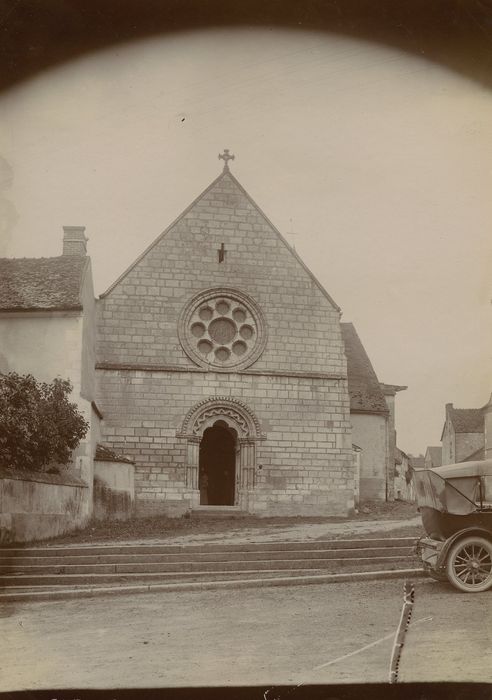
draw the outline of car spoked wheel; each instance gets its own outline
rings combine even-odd
[[[462,591],[469,592],[479,592],[487,590],[492,586],[492,542],[484,538],[471,536],[460,540],[451,547],[447,559],[446,567],[448,579],[452,585]]]

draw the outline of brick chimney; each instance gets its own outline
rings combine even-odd
[[[85,226],[63,226],[64,235],[63,238],[63,256],[86,256],[87,252],[87,243],[88,239],[85,235]]]

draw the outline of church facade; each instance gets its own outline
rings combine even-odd
[[[129,460],[135,465],[131,496],[137,516],[178,515],[203,509],[268,516],[345,516],[362,500],[392,500],[395,464],[394,396],[402,387],[380,383],[353,325],[341,322],[341,310],[229,170],[227,150],[223,172],[141,255],[96,301],[94,295],[84,227],[64,226],[63,255],[50,259],[0,259],[0,372],[31,373],[47,382],[58,375],[72,380],[75,401],[90,424],[89,433],[73,455],[73,468],[89,487],[88,517],[98,492],[96,487],[107,464],[117,484],[119,464],[127,473]]]
[[[99,299],[97,306],[96,376],[97,402],[103,416],[102,441],[135,461],[136,510],[141,514],[178,514],[201,507],[219,506],[262,515],[346,515],[354,506],[354,481],[347,369],[340,323],[340,310],[231,173],[226,160],[223,172]]]

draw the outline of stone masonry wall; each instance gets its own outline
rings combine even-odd
[[[186,440],[176,436],[189,409],[200,401],[211,396],[230,396],[243,401],[257,416],[266,439],[257,443],[254,495],[249,504],[249,511],[265,515],[345,515],[353,506],[353,470],[351,462],[351,442],[345,382],[304,378],[236,376],[211,373],[188,375],[184,373],[100,370],[98,376],[104,420],[104,441],[116,451],[133,459],[136,464],[135,474],[136,506],[138,515],[149,515],[154,513],[181,514],[191,507],[191,495],[185,484]]]
[[[55,475],[44,473],[20,472],[13,474],[0,467],[0,542],[26,542],[58,536],[85,526],[87,522],[89,510],[88,504],[89,492],[87,485],[79,478],[71,474]]]
[[[256,444],[256,483],[247,509],[265,514],[345,514],[353,505],[353,472],[345,356],[338,310],[234,179],[226,171],[141,257],[97,303],[97,402],[104,416],[103,441],[135,460],[136,511],[181,513],[190,507],[191,495],[184,482],[187,442],[175,435],[187,412],[202,399],[215,396],[230,396],[244,401],[256,414],[266,438]],[[177,333],[183,310],[194,295],[209,288],[233,288],[250,296],[262,311],[267,331],[267,345],[253,364],[237,371],[219,372],[198,366],[184,351]],[[218,251],[224,243],[225,259],[219,263]]]
[[[230,176],[225,175],[153,246],[115,287],[99,303],[97,358],[99,362],[177,364],[185,368],[193,365],[182,349],[177,336],[177,324],[184,305],[196,292],[213,287],[233,287],[248,293],[263,310],[268,326],[268,345],[254,366],[255,370],[271,370],[346,373],[346,363],[341,335],[338,310],[327,300],[313,280]],[[218,250],[223,242],[226,250],[224,262],[218,263]]]

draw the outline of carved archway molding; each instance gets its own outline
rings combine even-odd
[[[257,417],[246,404],[237,399],[223,396],[215,396],[203,400],[190,409],[183,421],[181,428],[177,433],[177,437],[194,438],[201,438],[206,428],[210,427],[218,420],[223,420],[232,428],[236,430],[239,439],[261,440],[266,438],[261,431],[261,427]]]
[[[248,492],[255,487],[256,453],[256,443],[267,438],[261,431],[261,426],[256,416],[246,404],[239,400],[229,397],[214,396],[203,400],[197,404],[186,414],[181,427],[177,432],[177,437],[184,438],[187,442],[187,451],[185,481],[186,485],[194,494],[193,498],[196,505],[200,503],[200,495],[198,490],[199,454],[200,442],[206,429],[213,426],[217,421],[225,421],[230,428],[235,430],[238,437],[237,442],[238,446],[236,468],[235,504],[246,510],[248,506]]]

